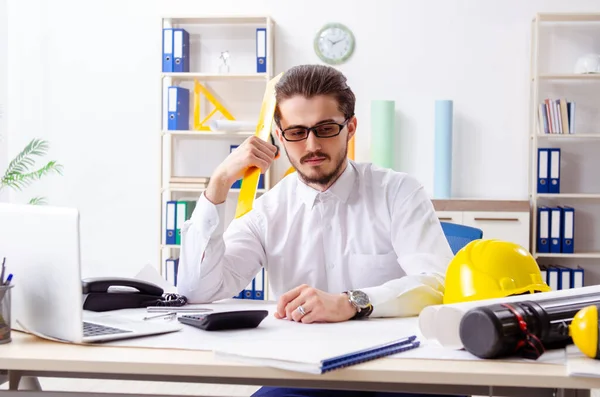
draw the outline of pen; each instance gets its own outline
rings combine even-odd
[[[10,283],[13,277],[13,274],[12,273],[8,275],[6,282],[3,283],[3,285],[8,286]]]
[[[6,259],[4,256],[2,264],[2,268],[0,276],[0,281],[3,285],[4,283],[5,265],[5,263]]]

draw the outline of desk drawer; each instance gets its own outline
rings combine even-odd
[[[447,222],[451,223],[462,224],[463,222],[463,212],[459,211],[436,211],[436,214],[441,222]]]
[[[530,221],[529,213],[519,212],[463,212],[463,224],[476,227],[482,230],[484,239],[498,239],[517,243],[529,251]]]

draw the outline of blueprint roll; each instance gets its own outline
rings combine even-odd
[[[393,168],[394,152],[395,107],[395,102],[391,100],[373,100],[371,103],[371,160],[373,164],[386,168]]]
[[[443,199],[450,198],[451,194],[452,170],[452,150],[453,102],[450,100],[436,100],[435,105],[435,135],[434,172],[434,198],[439,199]]]

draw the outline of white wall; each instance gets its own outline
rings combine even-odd
[[[7,127],[6,106],[8,94],[7,91],[7,64],[6,60],[7,56],[8,32],[7,19],[7,0],[0,0],[0,173],[2,176],[8,160],[7,155],[8,146],[7,139]],[[7,189],[0,191],[0,202],[9,200],[10,194],[10,190]]]
[[[453,98],[455,109],[454,196],[461,197],[526,199],[527,194],[530,20],[537,11],[600,11],[597,0],[475,1],[417,1],[379,0],[375,2],[352,0],[289,2],[285,1],[111,0],[93,1],[59,0],[8,0],[8,126],[8,153],[10,158],[35,136],[51,141],[51,157],[65,165],[65,176],[47,178],[14,198],[21,202],[38,193],[47,196],[50,204],[76,206],[81,210],[84,276],[100,274],[131,274],[147,262],[156,265],[159,237],[158,130],[160,54],[160,15],[248,13],[269,13],[277,23],[275,46],[275,73],[300,63],[319,62],[312,48],[313,35],[325,22],[338,21],[352,27],[357,39],[356,53],[348,63],[340,67],[358,96],[357,113],[359,121],[357,160],[369,160],[369,108],[371,99],[395,99],[398,116],[397,168],[416,175],[431,192],[433,183],[433,108],[435,98]]]

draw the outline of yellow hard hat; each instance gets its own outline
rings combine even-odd
[[[532,255],[524,248],[515,243],[493,239],[479,239],[471,242],[461,249],[450,262],[446,273],[443,303],[448,304],[486,299],[499,298],[526,293],[547,292],[552,289],[543,281],[539,267]]]
[[[569,327],[569,334],[572,338],[574,343],[582,353],[591,358],[598,359],[600,358],[600,354],[598,340],[599,329],[598,318],[598,307],[595,305],[590,305],[578,311],[571,323]]]

